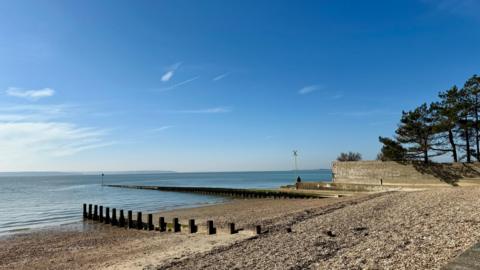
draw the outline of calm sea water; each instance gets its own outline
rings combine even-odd
[[[120,209],[149,212],[217,203],[227,200],[223,197],[199,195],[195,194],[131,189],[101,187],[101,177],[97,175],[70,175],[68,176],[0,177],[0,235],[37,228],[73,223],[82,220],[82,203],[89,203],[113,207]],[[282,185],[295,183],[295,174],[290,171],[278,171],[274,172],[227,172],[205,173],[177,173],[143,174],[105,175],[104,184],[127,184],[173,186],[192,186],[238,188],[277,188]],[[299,174],[303,180],[312,181],[331,180],[331,170],[314,170],[312,171],[300,171]]]

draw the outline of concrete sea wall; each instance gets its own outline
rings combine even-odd
[[[357,161],[355,162],[334,162],[332,166],[333,181],[337,183],[362,184],[378,185],[381,181],[385,184],[409,184],[413,185],[448,184],[454,184],[462,179],[480,180],[480,163],[438,163],[426,164],[413,162],[403,163],[388,161],[384,162],[380,161]]]

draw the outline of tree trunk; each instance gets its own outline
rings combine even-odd
[[[475,95],[475,106],[474,110],[475,114],[475,130],[476,148],[476,157],[477,161],[480,161],[480,155],[479,136],[479,128],[478,121],[479,123],[478,110],[478,97],[479,96]]]
[[[466,145],[466,149],[467,163],[471,163],[471,154],[470,150],[469,133],[468,125],[466,122],[465,127],[465,133]]]
[[[428,159],[428,139],[425,139],[423,146],[423,147],[424,163],[427,164],[429,160]]]
[[[452,130],[450,128],[448,131],[448,138],[451,145],[452,150],[452,154],[453,160],[454,162],[458,162],[457,152],[455,143]]]

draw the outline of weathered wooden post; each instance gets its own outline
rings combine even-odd
[[[132,212],[130,209],[128,212],[128,228],[130,228],[130,229],[134,227],[133,222],[132,216]]]
[[[256,233],[257,235],[261,234],[261,225],[257,225],[256,228]]]
[[[213,224],[213,221],[212,220],[208,220],[207,223],[207,230],[209,235],[216,234],[216,229]]]
[[[111,225],[113,226],[118,224],[118,221],[116,215],[116,208],[112,208],[112,212]]]
[[[174,232],[177,233],[175,232],[180,232],[181,230],[181,225],[179,224],[179,220],[178,218],[174,218],[173,221]]]
[[[229,223],[230,230],[230,234],[236,234],[238,232],[235,228],[235,223]]]
[[[104,221],[103,212],[103,206],[99,206],[99,221],[102,222]]]
[[[125,222],[124,211],[122,208],[120,211],[120,215],[118,225],[120,227],[125,227]]]
[[[166,225],[164,217],[159,217],[159,230],[160,232],[164,232],[166,231],[167,223]]]
[[[105,212],[106,212],[105,215],[105,224],[110,224],[110,211],[109,207],[106,207]]]
[[[189,221],[189,225],[190,233],[196,233],[198,231],[198,227],[195,223],[195,220],[194,219],[190,219]]]
[[[148,214],[148,223],[147,227],[149,227],[146,229],[150,230],[153,230],[154,229],[153,220],[153,216],[152,214]]]
[[[94,205],[94,209],[93,220],[98,220],[98,205]]]
[[[137,228],[138,230],[142,230],[143,228],[142,213],[143,212],[137,212]]]
[[[88,217],[88,219],[92,219],[92,204],[89,204],[88,215],[87,219]]]
[[[83,207],[83,216],[84,218],[88,218],[87,210],[87,206],[84,202]]]

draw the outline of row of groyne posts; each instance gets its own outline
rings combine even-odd
[[[166,223],[164,217],[159,217],[159,226],[155,227],[153,223],[153,214],[148,214],[147,223],[143,222],[142,217],[142,212],[137,212],[136,220],[133,219],[133,212],[129,210],[127,213],[127,218],[125,218],[124,211],[123,209],[120,210],[118,220],[117,217],[117,209],[113,207],[110,215],[110,208],[96,205],[88,204],[88,211],[87,208],[87,204],[83,204],[83,215],[84,219],[96,221],[118,227],[123,228],[142,230],[166,232],[168,231],[172,231],[176,233],[181,232],[182,225],[179,222],[179,218],[174,218],[172,223]],[[207,220],[207,233],[210,235],[217,234],[217,229],[212,220]],[[194,219],[189,219],[188,229],[189,227],[189,233],[198,233],[198,225],[196,224]],[[229,223],[229,234],[235,234],[242,230],[235,227],[235,223]],[[262,229],[260,225],[256,225],[255,228],[256,234],[262,234]],[[102,214],[105,208],[105,216]]]
[[[199,187],[187,187],[165,186],[147,186],[125,185],[105,185],[111,187],[121,188],[140,189],[153,190],[173,192],[182,192],[195,193],[205,195],[210,195],[247,198],[262,198],[285,199],[313,199],[315,198],[330,197],[323,194],[316,194],[300,192],[296,192],[277,190],[266,190],[244,189],[219,188]]]

